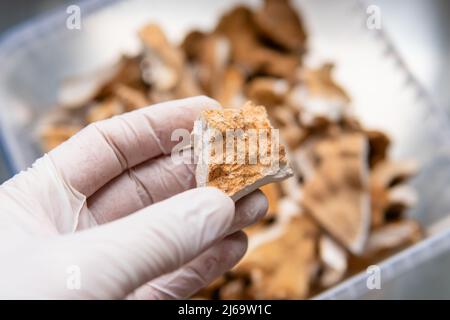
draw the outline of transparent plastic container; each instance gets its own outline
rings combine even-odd
[[[187,31],[196,28],[208,30],[213,27],[223,11],[243,1],[183,1],[131,0],[127,1],[96,0],[80,2],[82,30],[69,30],[66,26],[66,7],[33,20],[8,33],[0,41],[0,147],[7,156],[7,165],[11,174],[27,167],[42,154],[35,131],[38,119],[56,104],[58,89],[63,79],[95,71],[117,60],[121,53],[134,51],[139,47],[135,31],[143,24],[151,20],[161,25],[172,41],[180,41]],[[420,221],[426,230],[440,223],[450,211],[450,125],[445,112],[432,104],[398,57],[384,30],[371,30],[366,27],[366,5],[360,1],[313,1],[294,1],[301,13],[308,31],[310,55],[306,58],[307,64],[314,66],[326,61],[335,62],[335,77],[349,92],[355,112],[367,127],[386,131],[392,138],[391,156],[400,159],[417,159],[421,164],[420,174],[410,182],[419,193],[419,203],[408,213]],[[440,281],[433,277],[445,278],[450,265],[450,229],[443,223],[421,242],[380,263],[382,289],[369,291],[366,285],[367,274],[361,273],[316,297],[319,298],[377,298],[426,297],[428,292],[433,297],[450,297],[450,279]],[[259,5],[259,1],[245,1],[251,6]],[[414,296],[414,288],[419,288]]]

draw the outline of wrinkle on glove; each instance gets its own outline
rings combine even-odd
[[[88,208],[99,224],[104,223],[127,216],[130,212],[134,212],[140,209],[168,198],[181,192],[194,188],[196,184],[193,164],[175,163],[170,156],[162,156],[155,159],[152,159],[128,170],[126,174],[122,174],[108,183],[88,199]]]
[[[43,278],[54,285],[48,288],[41,288],[47,297],[79,298],[83,297],[116,299],[125,297],[138,287],[164,274],[172,272],[195,258],[225,236],[234,219],[234,202],[217,188],[200,188],[190,190],[141,210],[130,216],[90,229],[64,236],[56,243],[51,243],[51,250],[46,250],[36,256],[48,262],[43,269],[37,270]],[[66,289],[67,268],[73,265],[77,266],[81,272],[82,280],[81,289],[72,291]]]

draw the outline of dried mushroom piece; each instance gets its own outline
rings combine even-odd
[[[388,195],[388,191],[386,187],[378,187],[371,182],[370,192],[371,198],[371,224],[372,228],[379,227],[385,223],[386,214],[386,210],[389,202]]]
[[[119,61],[88,74],[69,78],[64,81],[59,89],[58,98],[57,103],[59,107],[69,110],[77,109],[84,107],[96,98],[106,97],[112,94],[117,84],[124,84],[135,87],[144,88],[145,86],[142,80],[139,65],[139,57],[133,57],[123,56]]]
[[[300,203],[303,196],[303,195],[300,184],[297,180],[297,177],[294,176],[285,180],[280,183],[281,188],[288,198],[296,203]]]
[[[246,100],[243,93],[243,88],[245,80],[243,73],[237,66],[231,65],[226,69],[222,80],[217,88],[216,94],[212,97],[217,99],[221,104],[223,106],[229,108],[238,108],[244,104]]]
[[[319,230],[316,225],[307,217],[303,215],[294,218],[284,226],[284,231],[279,237],[271,241],[264,243],[248,252],[242,261],[233,269],[232,273],[242,279],[248,279],[243,291],[243,295],[256,299],[305,299],[308,295],[311,282],[318,269],[317,248],[317,243],[319,235]]]
[[[390,141],[386,134],[382,132],[374,130],[368,130],[366,132],[369,142],[369,162],[371,169],[377,164],[382,161],[386,159],[387,155],[387,151],[390,145]]]
[[[326,63],[320,68],[315,70],[306,68],[301,69],[300,76],[300,80],[305,83],[311,95],[321,97],[332,99],[337,98],[347,103],[351,101],[345,90],[339,85],[335,81],[332,76],[334,65],[330,63]]]
[[[224,75],[230,60],[231,50],[229,40],[224,36],[213,34],[204,40],[203,54],[199,62],[203,65],[208,66],[207,71],[205,69],[201,83],[203,83],[204,91],[208,94],[215,96],[219,90],[220,84],[224,77]]]
[[[307,130],[301,127],[297,120],[298,112],[297,110],[294,110],[284,105],[279,105],[269,109],[269,113],[273,120],[276,125],[281,128],[281,134],[283,139],[289,147],[293,150],[297,149],[300,145],[306,138],[308,134]]]
[[[267,219],[271,219],[278,211],[278,204],[281,196],[279,186],[274,183],[270,183],[272,184],[268,184],[261,187],[261,191],[265,194],[268,200],[269,205],[267,213],[265,218]]]
[[[144,80],[156,90],[161,91],[169,91],[175,88],[178,83],[180,82],[183,71],[184,63],[184,57],[181,50],[175,47],[170,43],[161,29],[155,24],[149,24],[141,29],[139,32],[139,36],[144,46],[144,58],[141,66]]]
[[[197,75],[200,84],[203,90],[207,95],[216,96],[224,76],[230,57],[230,44],[227,38],[224,36],[216,34],[212,34],[204,37],[200,44],[199,43],[200,49],[197,58]]]
[[[86,122],[90,123],[106,119],[119,114],[125,112],[125,108],[117,99],[113,98],[109,98],[99,103],[95,104],[88,109],[86,116]]]
[[[315,137],[313,136],[303,142],[299,148],[294,152],[293,157],[294,159],[293,164],[293,168],[298,175],[301,176],[304,181],[310,180],[314,176],[315,172],[315,167],[317,163],[316,158],[314,158],[314,148],[316,144],[317,144],[321,137]]]
[[[285,141],[289,148],[294,149],[298,148],[305,137],[305,132],[302,128],[295,126],[289,126],[281,129],[281,134],[284,140]]]
[[[373,169],[371,177],[374,185],[386,187],[391,187],[399,184],[410,178],[415,175],[418,171],[418,163],[413,160],[407,160],[403,161],[385,161],[379,164]]]
[[[282,222],[285,221],[285,222],[292,217],[301,215],[303,214],[300,206],[298,201],[294,200],[291,196],[286,196],[281,199],[280,200],[278,206],[279,210],[278,211],[278,220]],[[284,181],[288,181],[290,179],[288,179]]]
[[[249,237],[248,251],[251,251],[261,245],[277,239],[284,233],[286,225],[290,223],[292,219],[303,215],[300,205],[295,201],[288,197],[285,196],[277,201],[277,210],[275,214],[268,218],[263,220],[259,223],[245,228],[245,231]]]
[[[247,51],[259,47],[256,28],[254,24],[251,10],[244,6],[237,6],[229,12],[222,16],[214,32],[214,33],[225,36],[230,41],[232,58],[236,64],[242,64],[242,67],[250,72],[254,72],[257,68],[257,61],[251,61],[251,56],[254,53]]]
[[[77,125],[61,124],[49,124],[41,130],[40,134],[42,143],[43,149],[47,152],[51,150],[70,138],[74,135],[80,130],[82,129],[82,126]]]
[[[201,94],[202,92],[194,78],[193,72],[190,67],[186,65],[186,59],[181,48],[175,46],[170,43],[161,29],[156,24],[149,24],[141,29],[138,33],[143,44],[144,50],[143,58],[141,62],[141,70],[144,81],[151,87],[150,97],[155,102],[160,102],[172,99],[183,98]]]
[[[424,238],[424,233],[419,223],[416,221],[409,219],[392,222],[373,230],[370,235],[363,255],[359,256],[350,256],[348,260],[349,269],[347,274],[352,275],[366,269],[368,265],[375,264],[419,241]]]
[[[269,121],[265,108],[248,102],[240,109],[204,110],[194,126],[194,151],[198,158],[196,173],[197,186],[213,186],[222,190],[236,201],[247,194],[266,184],[285,179],[293,174],[287,160],[284,147],[279,144],[277,131],[273,129]]]
[[[289,89],[289,85],[287,81],[283,79],[279,79],[271,77],[256,77],[249,82],[246,89],[247,95],[251,100],[256,102],[256,103],[265,105],[269,107],[272,107],[283,103],[286,95]]]
[[[387,209],[387,218],[389,221],[389,211],[395,208],[399,208],[397,209],[402,210],[409,208],[413,206],[417,203],[417,194],[415,190],[411,187],[405,184],[390,188],[388,197],[389,205],[390,205]]]
[[[317,70],[305,68],[300,69],[299,76],[300,81],[291,91],[287,99],[290,104],[300,110],[300,120],[302,124],[307,127],[315,126],[319,122],[324,121],[337,123],[350,115],[349,105],[350,99],[345,90],[338,85],[332,77],[333,64],[326,64]]]
[[[217,293],[220,288],[225,284],[227,280],[229,280],[227,277],[227,273],[225,273],[225,274],[219,277],[214,280],[206,287],[201,289],[196,293],[194,294],[193,299],[213,299],[217,298]]]
[[[418,169],[418,164],[414,161],[402,161],[398,162],[390,161],[383,161],[377,163],[373,169],[370,176],[370,184],[372,216],[372,227],[375,228],[380,226],[389,221],[398,220],[402,217],[405,210],[415,204],[416,200],[416,195],[413,189],[403,184],[408,179],[417,173]]]
[[[301,63],[300,57],[296,54],[280,52],[264,45],[259,37],[257,28],[254,21],[253,14],[249,8],[242,6],[235,8],[221,18],[214,33],[223,35],[227,37],[231,44],[231,57],[233,62],[244,69],[251,75],[258,74],[262,74],[285,78],[291,80],[295,75],[293,72]]]
[[[312,158],[315,162],[313,175],[307,179],[304,186],[302,203],[306,211],[313,216],[324,229],[354,254],[362,254],[368,235],[370,223],[370,200],[368,186],[367,148],[367,138],[360,133],[345,133],[338,136],[320,140],[315,145],[312,152]]]
[[[69,78],[63,81],[63,82],[59,89],[58,94],[57,103],[60,108],[71,109],[75,109],[83,107],[96,97],[105,85],[114,78],[120,68],[120,63],[97,71],[95,73]]]
[[[131,111],[139,108],[144,107],[150,104],[150,100],[149,99],[144,92],[138,90],[134,88],[124,84],[118,84],[115,88],[114,93],[115,97],[122,103],[126,111]]]
[[[197,60],[201,53],[202,45],[203,41],[207,35],[206,34],[202,32],[197,30],[193,30],[186,35],[181,45],[181,48],[184,52],[186,57],[190,62],[194,62]]]
[[[261,48],[253,52],[255,53],[253,56],[249,56],[249,59],[254,59],[257,63],[256,73],[260,73],[266,75],[285,78],[287,81],[292,82],[295,74],[291,71],[298,68],[301,63],[299,57],[293,54],[283,54],[276,51],[265,48]]]
[[[305,51],[306,33],[302,24],[298,13],[292,6],[289,0],[265,0],[262,8],[258,10],[255,16],[255,22],[261,33],[271,41],[284,49],[296,52],[300,54]]]
[[[345,250],[329,237],[325,235],[321,235],[319,243],[319,253],[320,259],[322,266],[319,282],[322,287],[326,288],[331,286],[337,283],[344,278],[348,268],[347,261],[347,253]]]
[[[117,90],[117,86],[121,85],[125,85],[140,91],[144,92],[148,90],[148,85],[144,82],[142,77],[140,65],[142,57],[141,55],[134,57],[123,56],[118,64],[118,68],[113,78],[109,81],[105,83],[101,90],[95,98],[106,98],[113,94]]]
[[[198,84],[194,78],[194,73],[192,69],[193,68],[186,67],[183,72],[182,75],[182,80],[174,90],[175,98],[178,99],[204,94]]]
[[[374,230],[371,234],[367,242],[366,249],[364,253],[365,256],[370,256],[379,255],[405,246],[419,241],[423,236],[423,232],[421,227],[417,221],[411,220],[403,220],[396,222],[390,223]]]
[[[218,293],[219,298],[223,300],[235,300],[252,299],[252,297],[247,294],[246,289],[248,285],[248,279],[241,277],[237,277],[234,279],[232,278],[223,285],[220,289]]]

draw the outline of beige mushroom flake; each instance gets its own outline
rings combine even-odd
[[[194,148],[199,160],[196,171],[197,186],[213,186],[222,190],[236,200],[255,190],[265,184],[285,179],[293,174],[288,164],[284,146],[279,144],[276,131],[271,127],[265,108],[248,102],[240,109],[207,110],[202,113],[194,128]],[[259,139],[261,133],[265,133],[265,139]],[[240,142],[244,149],[237,149]],[[231,139],[232,149],[227,147]],[[255,133],[252,140],[251,132]],[[234,134],[229,139],[229,133]],[[261,155],[265,155],[264,160]],[[251,159],[256,159],[252,163]]]
[[[262,8],[255,14],[255,22],[262,33],[268,38],[285,49],[300,52],[305,50],[306,33],[303,27],[299,16],[288,0],[267,0]]]
[[[367,140],[361,133],[351,133],[329,138],[317,143],[313,149],[311,157],[316,162],[315,171],[312,177],[305,182],[303,204],[305,208],[320,224],[326,230],[351,251],[356,254],[360,254],[364,248],[365,242],[367,238],[370,224],[370,201],[368,189]]]
[[[303,215],[294,218],[284,226],[284,230],[280,236],[273,240],[263,243],[249,252],[247,254],[242,262],[238,264],[229,276],[229,280],[221,284],[217,291],[218,298],[224,299],[303,299],[308,296],[312,279],[318,269],[317,250],[318,252],[317,242],[319,235],[319,230],[310,218]]]

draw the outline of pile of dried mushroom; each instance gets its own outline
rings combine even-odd
[[[297,176],[281,182],[262,187],[270,202],[269,214],[263,222],[249,228],[250,248],[244,259],[230,272],[199,293],[196,297],[229,299],[306,298],[421,238],[422,232],[418,223],[405,217],[403,212],[415,202],[415,193],[403,182],[416,173],[417,168],[413,162],[395,162],[388,159],[389,138],[381,132],[366,130],[352,115],[349,95],[332,79],[332,64],[326,64],[315,70],[303,64],[302,59],[306,51],[306,34],[298,14],[287,0],[266,0],[259,9],[253,10],[243,6],[237,7],[222,16],[212,32],[191,31],[179,47],[169,42],[160,28],[153,24],[145,26],[138,32],[143,45],[142,53],[135,57],[123,57],[120,62],[98,74],[70,80],[62,88],[59,108],[46,119],[42,131],[43,149],[49,150],[62,142],[89,123],[157,102],[201,94],[206,94],[220,101],[224,107],[233,108],[240,107],[247,99],[266,106],[272,122],[280,130]]]

